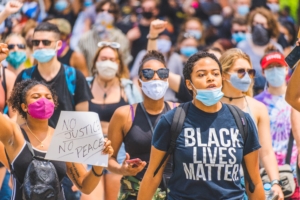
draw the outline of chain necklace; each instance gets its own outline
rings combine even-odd
[[[32,132],[28,125],[28,123],[26,123],[27,127],[31,133],[40,143],[40,147],[43,148],[44,146],[43,142],[39,140],[37,136]],[[48,132],[47,130],[47,135],[44,140],[48,137]]]

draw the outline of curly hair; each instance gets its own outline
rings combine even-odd
[[[160,62],[161,62],[167,69],[165,59],[162,53],[159,52],[155,50],[150,50],[152,51],[148,51],[143,58],[140,64],[140,66],[138,72],[138,73],[141,79],[141,72],[145,63],[150,60],[156,60]]]
[[[18,111],[18,112],[25,120],[27,117],[27,113],[23,111],[22,107],[21,106],[22,103],[26,103],[26,98],[27,92],[35,86],[38,85],[42,85],[49,89],[50,92],[52,96],[55,105],[55,109],[57,107],[58,103],[57,97],[53,89],[47,84],[43,82],[41,82],[34,80],[30,79],[28,80],[24,80],[16,84],[12,90],[10,98],[8,100],[8,104],[13,107],[12,108],[13,110]]]
[[[183,69],[183,75],[185,80],[191,80],[191,74],[192,74],[195,63],[199,61],[200,59],[209,58],[213,59],[218,65],[220,70],[221,75],[222,73],[222,68],[221,64],[215,55],[207,52],[205,51],[200,51],[190,57],[187,61]],[[191,91],[189,91],[192,96],[193,94],[193,92]]]

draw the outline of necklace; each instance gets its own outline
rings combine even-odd
[[[44,146],[43,142],[39,140],[37,136],[32,132],[28,125],[28,123],[26,123],[27,127],[31,133],[40,143],[40,147],[43,148]],[[48,137],[48,132],[47,130],[47,135],[44,140]]]
[[[246,97],[244,95],[239,97],[228,97],[224,95],[225,98],[229,99],[230,102],[235,99],[240,99]]]
[[[110,92],[110,91],[115,84],[114,81],[107,89],[107,83],[109,82],[105,82],[104,86],[103,88],[100,81],[97,77],[97,81],[100,88],[104,91],[103,98],[103,102],[105,105],[106,96],[107,98],[107,93]]]

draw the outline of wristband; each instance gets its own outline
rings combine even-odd
[[[155,38],[151,38],[149,34],[147,35],[147,39],[151,40],[155,40],[158,39],[159,36],[153,37]]]
[[[276,179],[271,182],[271,186],[275,185],[276,184],[280,186],[281,188],[281,184],[280,181],[279,181]]]
[[[103,169],[101,174],[97,174],[94,169],[92,165],[92,170],[93,174],[97,177],[101,177],[103,174]]]

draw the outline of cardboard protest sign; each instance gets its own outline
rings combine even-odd
[[[107,167],[108,159],[108,155],[102,155],[102,152],[104,144],[104,139],[100,122],[99,118],[97,113],[91,112],[82,112],[66,111],[62,111],[60,115],[59,120],[55,129],[50,146],[49,147],[45,159],[69,162],[81,163],[100,166]]]

